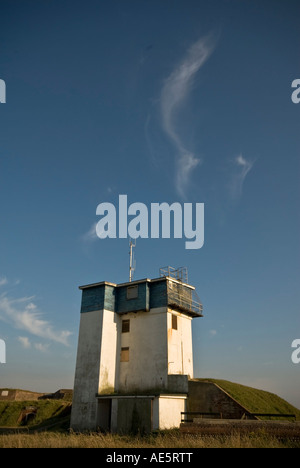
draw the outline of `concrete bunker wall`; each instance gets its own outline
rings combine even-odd
[[[129,399],[123,399],[113,400],[118,402],[117,425],[117,431],[125,433],[131,432],[136,433],[147,433],[151,432],[152,428],[152,399],[148,398],[133,398]]]
[[[249,414],[248,410],[240,404],[216,384],[211,382],[202,382],[194,380],[189,380],[189,386],[187,408],[187,412],[215,413],[219,413],[222,418],[227,419],[240,419],[245,414]]]
[[[104,396],[98,397],[97,424],[97,429],[104,431],[110,431],[113,433],[149,433],[153,430],[164,429],[168,429],[180,426],[181,420],[181,412],[186,411],[186,405],[187,395],[172,395],[162,394],[160,395],[116,396]]]

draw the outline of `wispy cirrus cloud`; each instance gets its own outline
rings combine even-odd
[[[89,230],[81,236],[81,240],[84,242],[91,242],[97,239],[98,239],[97,233],[96,230],[97,223],[93,223]]]
[[[192,171],[201,161],[195,154],[186,147],[178,131],[178,116],[191,91],[196,75],[214,50],[214,41],[211,35],[197,40],[188,50],[184,58],[165,81],[161,93],[160,103],[163,128],[175,147],[177,152],[175,161],[176,165],[176,178],[175,183],[177,191],[181,197],[185,197],[185,193],[189,180]]]
[[[24,349],[29,349],[33,346],[36,350],[43,352],[46,352],[49,348],[49,343],[39,343],[41,342],[34,343],[32,344],[29,339],[28,337],[20,336],[18,338],[19,343],[20,342]]]
[[[0,287],[6,285],[8,282],[6,277],[0,277]]]
[[[27,349],[31,348],[31,344],[28,337],[19,336],[18,339],[18,340],[22,345],[25,349]]]
[[[35,349],[39,350],[37,351],[45,352],[47,351],[49,347],[49,343],[35,343],[34,345]]]
[[[231,178],[229,186],[230,193],[233,200],[237,200],[241,197],[243,189],[243,185],[246,177],[254,165],[254,161],[249,161],[251,160],[245,158],[242,154],[239,154],[232,162],[233,167],[232,172]]]
[[[34,297],[22,297],[17,299],[9,298],[4,292],[0,297],[0,319],[10,324],[17,329],[23,330],[35,336],[59,343],[67,346],[69,345],[68,340],[72,333],[66,330],[56,330],[50,322],[42,318],[43,314],[38,309],[33,301]],[[29,340],[23,337],[19,337],[19,341],[23,344],[24,347],[29,347]]]

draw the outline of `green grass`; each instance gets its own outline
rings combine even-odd
[[[36,400],[32,401],[0,401],[0,426],[5,427],[15,427],[22,426],[22,424],[18,423],[18,419],[23,409],[26,407],[32,406],[37,408],[37,413],[35,418],[28,423],[28,427],[33,426],[37,427],[52,424],[59,420],[63,417],[68,415],[70,411],[70,403],[62,400]]]
[[[265,391],[220,379],[196,379],[202,381],[207,381],[215,383],[225,391],[239,403],[251,412],[254,413],[272,413],[291,414],[295,414],[297,420],[300,420],[300,410],[275,394]]]

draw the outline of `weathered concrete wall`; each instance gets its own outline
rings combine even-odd
[[[152,398],[148,397],[140,397],[120,397],[112,399],[111,408],[111,432],[116,433],[138,433],[136,432],[145,433],[149,433],[152,429]]]
[[[114,433],[128,433],[133,432],[148,433],[154,430],[160,430],[180,427],[181,419],[181,412],[186,411],[186,405],[187,397],[183,395],[166,395],[150,396],[144,396],[112,397],[111,402],[111,407],[110,430]],[[105,399],[99,399],[99,409],[102,408],[102,427],[104,427],[108,420],[107,410],[109,407]]]
[[[130,333],[121,333],[120,344],[120,348],[129,348],[129,358],[128,362],[119,362],[119,381],[118,388],[119,392],[128,393],[151,391],[155,389],[163,389],[167,387],[167,341],[166,337],[167,333],[167,316],[165,308],[158,308],[145,312],[129,313],[121,316],[124,319],[130,320]]]
[[[109,310],[103,310],[103,319],[101,343],[100,370],[98,393],[112,393],[115,391],[116,383],[116,374],[117,352],[118,333],[120,333],[121,317]]]
[[[144,312],[130,313],[122,315],[122,319],[130,320],[130,333],[121,333],[119,348],[119,354],[122,348],[129,348],[129,362],[119,362],[117,367],[119,376],[119,382],[115,387],[121,392],[134,392],[160,390],[172,390],[168,388],[168,374],[173,374],[193,376],[192,332],[191,325],[191,318],[177,312],[168,309],[164,307],[152,309],[148,312]],[[172,329],[172,315],[176,315],[177,319],[177,329]]]
[[[181,413],[186,411],[187,396],[161,395],[153,401],[153,430],[162,430],[180,427],[181,421]]]
[[[203,382],[190,380],[189,383],[189,388],[187,406],[187,412],[220,413],[222,418],[235,419],[240,419],[248,411],[244,407],[237,402],[223,390],[215,384],[210,382]]]
[[[182,374],[187,375],[191,378],[193,378],[193,361],[192,338],[192,326],[191,328],[192,319],[189,317],[183,314],[169,309],[167,314],[168,340],[168,374]],[[177,329],[172,329],[172,315],[177,316]]]
[[[100,355],[102,336],[103,310],[81,313],[78,343],[77,358],[75,376],[74,389],[71,418],[71,427],[75,430],[92,429],[96,429],[97,401],[95,397],[98,392],[100,376]]]
[[[37,400],[45,394],[42,393],[33,392],[21,390],[7,389],[0,389],[0,400],[3,401],[26,401]]]
[[[187,394],[188,392],[188,376],[186,375],[168,375],[168,383],[167,390],[168,388],[168,393],[173,394],[179,393],[182,394]]]
[[[112,400],[110,399],[99,399],[97,405],[97,421],[96,426],[102,431],[106,431],[104,432],[110,431],[111,427],[111,416]]]

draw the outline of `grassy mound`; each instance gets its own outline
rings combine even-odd
[[[48,426],[57,424],[64,419],[69,417],[71,406],[70,402],[59,400],[36,400],[32,401],[0,401],[0,426],[5,427],[21,427],[25,425],[29,427],[35,426],[35,428]],[[31,407],[35,409],[36,413],[34,418],[30,418],[26,421],[20,420],[20,416],[25,409]]]
[[[215,383],[220,387],[239,403],[253,413],[295,414],[297,420],[300,420],[300,410],[296,408],[280,397],[275,394],[265,391],[224,380],[216,379],[196,379],[202,381],[207,381]]]

